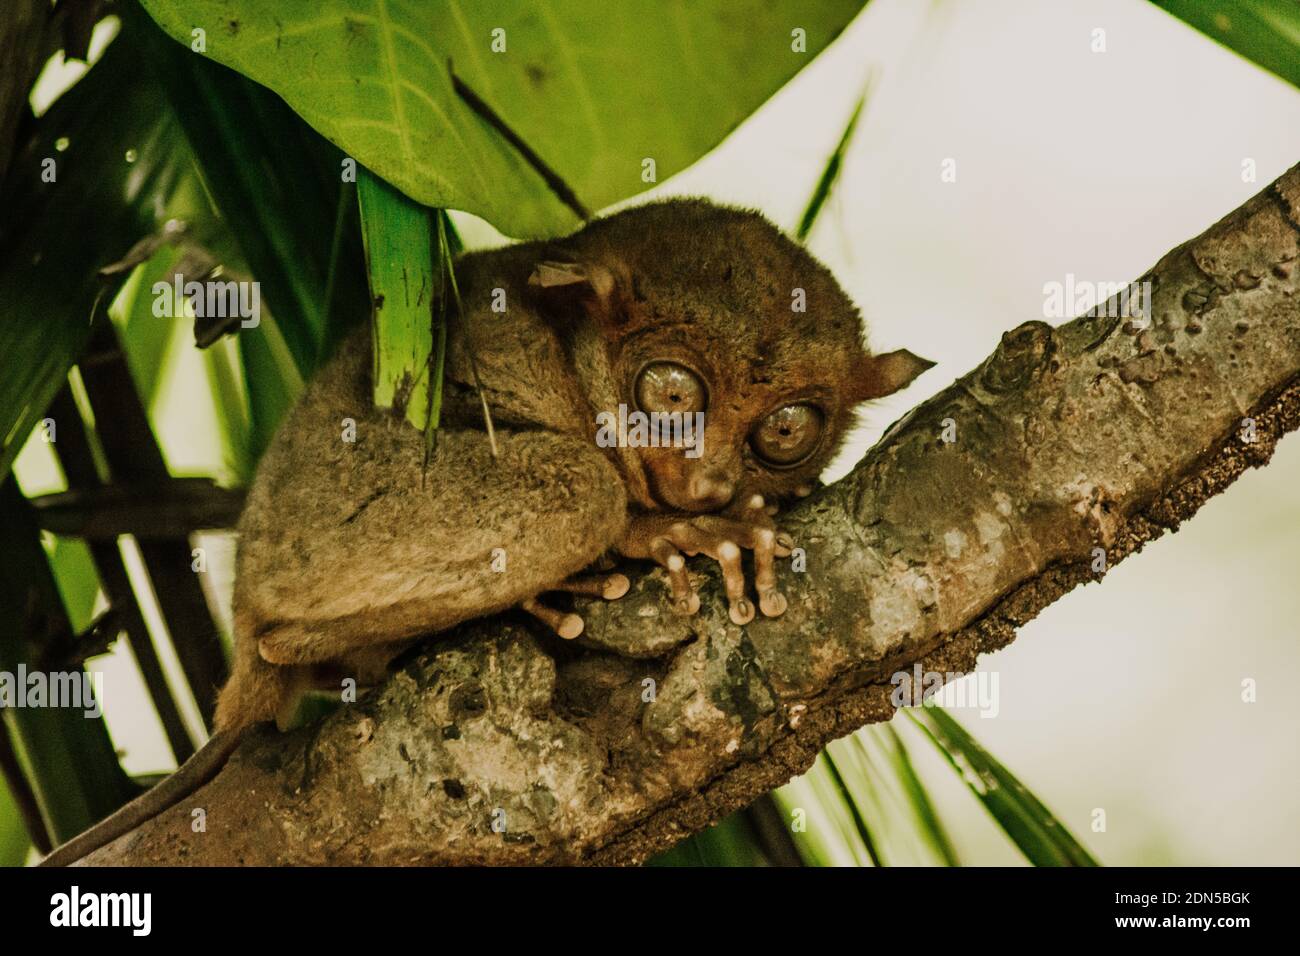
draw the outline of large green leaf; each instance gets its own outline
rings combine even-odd
[[[476,212],[513,237],[535,237],[569,232],[579,217],[503,130],[510,130],[592,210],[647,189],[642,162],[653,158],[658,180],[678,171],[709,150],[837,36],[866,0],[732,0],[692,3],[681,0],[628,0],[600,5],[589,0],[430,2],[391,0],[141,0],[160,25],[176,39],[274,89],[313,126],[368,168],[423,204]],[[470,95],[458,93],[451,71]]]

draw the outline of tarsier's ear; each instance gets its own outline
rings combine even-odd
[[[590,317],[602,323],[619,322],[619,282],[614,270],[601,264],[549,260],[538,262],[529,278],[528,283],[542,304],[564,309],[570,309],[579,304]]]
[[[919,357],[905,349],[883,354],[867,355],[862,359],[850,388],[855,402],[883,397],[904,388],[923,372],[934,366],[934,362]]]

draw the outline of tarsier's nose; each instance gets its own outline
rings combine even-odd
[[[692,475],[688,483],[688,493],[693,503],[702,510],[716,510],[730,503],[735,494],[735,483],[724,474],[717,471],[700,471]]]

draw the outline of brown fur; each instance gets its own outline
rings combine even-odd
[[[50,856],[50,865],[71,863],[184,798],[218,771],[248,725],[289,716],[302,689],[351,675],[363,683],[379,679],[389,659],[414,638],[514,606],[556,586],[609,550],[633,557],[680,562],[680,552],[708,554],[722,562],[734,622],[750,616],[736,547],[755,548],[755,581],[764,615],[784,612],[770,558],[780,553],[765,514],[743,510],[756,494],[775,503],[812,482],[835,453],[857,403],[901,389],[930,364],[904,351],[874,357],[864,349],[862,318],[827,270],[758,215],[696,200],[645,205],[598,221],[563,241],[527,244],[465,256],[456,264],[466,315],[451,325],[439,451],[423,473],[423,437],[407,424],[371,405],[369,330],[358,330],[311,384],[262,459],[241,520],[234,605],[236,648],[232,676],[219,696],[214,739],[167,781]],[[598,448],[596,413],[634,402],[636,376],[649,360],[682,363],[704,379],[709,395],[703,456],[691,459],[675,448]],[[749,434],[772,410],[794,401],[814,402],[826,417],[822,442],[794,468],[769,469],[749,449]],[[470,344],[498,427],[500,458],[491,458],[470,370]],[[705,474],[725,486],[729,505],[698,495],[690,479]],[[807,312],[790,309],[795,288],[806,292]],[[496,547],[507,552],[507,572],[491,569]],[[490,308],[497,289],[506,292],[506,313]],[[355,423],[355,443],[342,440],[347,419]]]
[[[219,698],[217,725],[231,730],[280,715],[324,663],[371,676],[410,639],[510,607],[554,587],[610,549],[643,557],[646,534],[637,523],[704,510],[686,489],[699,469],[726,481],[739,502],[757,493],[778,500],[816,478],[833,455],[859,401],[895,391],[929,365],[906,352],[875,358],[864,349],[862,318],[826,268],[756,214],[693,200],[645,205],[592,223],[569,238],[465,255],[456,266],[466,315],[450,327],[444,419],[437,454],[424,475],[422,437],[407,424],[371,407],[369,333],[354,335],[308,389],[263,459],[241,521],[235,598],[236,656],[232,678]],[[708,382],[705,455],[690,460],[677,448],[597,448],[596,412],[631,405],[636,374],[651,359],[684,363]],[[754,426],[774,408],[795,400],[816,402],[826,417],[825,436],[814,454],[795,468],[774,471],[755,459],[746,441]],[[471,345],[498,430],[501,458],[491,459],[473,388],[468,349]],[[492,571],[492,551],[507,551],[508,572]],[[796,287],[806,291],[807,312],[790,308]],[[506,312],[491,310],[495,289],[505,290]],[[356,422],[355,444],[340,438],[348,418]]]

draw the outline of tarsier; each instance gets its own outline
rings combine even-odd
[[[261,461],[241,521],[234,600],[235,662],[217,705],[216,722],[225,755],[244,727],[289,716],[304,689],[379,680],[389,661],[414,640],[473,618],[522,607],[563,639],[579,636],[582,618],[557,609],[551,591],[617,598],[629,587],[623,574],[589,570],[607,555],[653,562],[665,570],[667,602],[687,616],[700,608],[684,558],[702,553],[720,564],[730,618],[736,625],[785,612],[775,564],[794,544],[775,527],[772,514],[781,503],[807,492],[838,449],[860,402],[898,391],[932,364],[904,350],[875,356],[864,348],[861,315],[828,270],[759,215],[694,199],[641,206],[592,222],[568,238],[466,254],[455,264],[464,315],[450,324],[438,448],[426,467],[423,436],[404,420],[372,406],[370,336],[360,329],[312,382]],[[617,414],[620,406],[645,413],[703,414],[702,446],[691,449],[596,441],[603,413]],[[499,455],[492,457],[471,362],[494,420]],[[753,552],[753,589],[743,573],[742,550]]]

